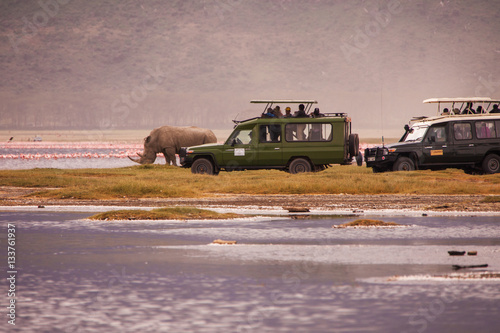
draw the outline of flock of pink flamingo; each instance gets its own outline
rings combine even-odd
[[[0,143],[0,159],[40,160],[41,159],[69,159],[86,158],[90,159],[95,158],[126,158],[130,155],[135,155],[142,150],[143,146],[141,144],[119,143],[87,142],[36,142],[8,142],[4,143]],[[22,149],[35,149],[46,150],[48,149],[56,151],[60,149],[72,150],[89,150],[86,152],[60,153],[55,152],[47,153],[22,153]],[[97,149],[111,149],[115,152],[103,153],[90,152]],[[16,150],[16,153],[8,153],[10,150]]]
[[[99,158],[126,158],[129,156],[134,156],[143,149],[143,144],[119,143],[115,142],[111,143],[99,142],[11,142],[0,143],[0,159],[30,160],[51,159],[55,160],[60,159],[73,159],[84,158],[88,159]],[[49,149],[57,151],[58,149],[77,150],[89,150],[86,152],[60,153],[55,152],[51,153],[20,153],[24,149]],[[97,149],[111,149],[116,152],[102,153],[90,152]],[[367,147],[373,145],[365,144],[360,144],[360,150],[362,151]],[[11,149],[16,151],[16,153],[7,153]]]

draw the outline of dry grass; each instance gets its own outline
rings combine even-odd
[[[359,227],[386,227],[401,226],[400,224],[393,222],[386,222],[379,220],[363,219],[359,219],[357,220],[339,225],[335,225],[331,227],[336,228],[340,228]]]
[[[459,170],[400,172],[393,172],[374,174],[369,168],[353,166],[334,166],[322,172],[293,175],[281,171],[269,170],[234,172],[221,172],[219,176],[193,175],[190,170],[171,166],[155,165],[110,169],[82,169],[78,170],[64,169],[0,170],[0,186],[39,187],[40,191],[31,195],[49,198],[101,199],[134,198],[199,197],[217,193],[238,194],[402,194],[471,194],[500,195],[500,174],[492,175],[468,175]]]
[[[496,203],[500,202],[500,196],[488,196],[484,198],[481,201],[481,202],[486,203]]]
[[[230,213],[223,214],[214,212],[209,210],[200,209],[185,207],[174,207],[172,208],[163,208],[151,210],[118,210],[101,213],[91,216],[90,219],[95,220],[173,220],[171,219],[178,220],[211,219],[227,219],[241,217],[241,215]]]

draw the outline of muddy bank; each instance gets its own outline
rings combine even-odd
[[[376,210],[393,209],[445,211],[468,211],[472,212],[491,211],[500,211],[500,202],[483,202],[485,195],[347,195],[343,194],[325,195],[271,195],[215,194],[209,197],[197,198],[155,198],[133,199],[127,198],[111,200],[50,199],[25,196],[42,189],[36,188],[0,187],[0,206],[79,205],[159,207],[166,206],[189,206],[212,207],[222,206],[237,207],[287,207],[294,206],[307,207],[312,209],[333,210]]]

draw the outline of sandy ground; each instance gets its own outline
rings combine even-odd
[[[208,197],[196,198],[162,198],[132,199],[126,198],[114,200],[49,199],[25,196],[42,189],[38,188],[0,187],[0,206],[46,206],[50,205],[65,206],[81,206],[85,205],[100,206],[129,206],[152,207],[175,206],[220,207],[222,206],[240,208],[248,207],[259,208],[305,207],[312,209],[331,210],[351,210],[355,211],[370,210],[414,210],[476,212],[500,212],[500,202],[491,203],[483,202],[485,195],[343,195],[247,195],[219,194]]]

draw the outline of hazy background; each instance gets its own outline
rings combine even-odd
[[[164,125],[193,125],[215,129],[233,128],[231,120],[239,113],[251,110],[257,116],[262,107],[248,103],[252,99],[317,99],[323,112],[346,112],[352,117],[354,130],[364,136],[397,135],[412,115],[435,115],[435,105],[422,105],[422,99],[437,97],[481,96],[500,97],[500,0],[457,1],[435,0],[366,1],[276,0],[169,0],[50,0],[32,1],[1,0],[0,5],[0,129],[148,129]]]

